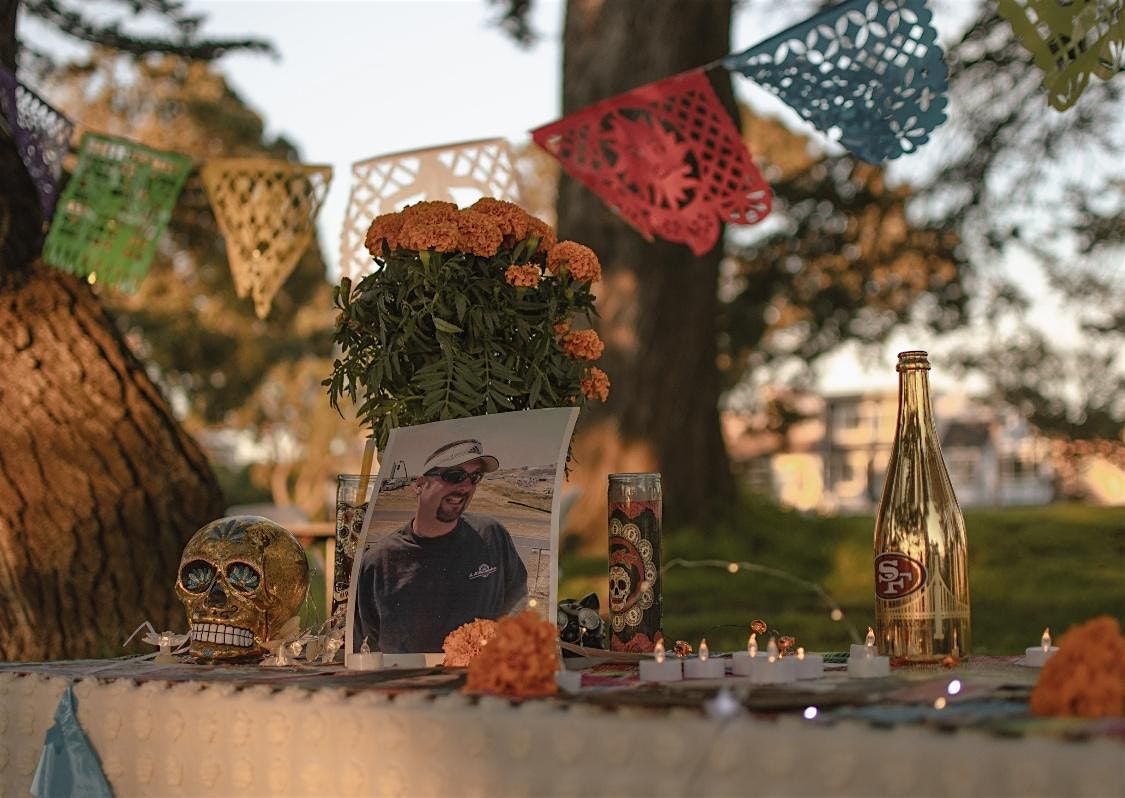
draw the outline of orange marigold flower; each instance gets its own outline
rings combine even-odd
[[[517,616],[505,617],[498,621],[495,634],[489,642],[470,663],[465,688],[466,692],[487,693],[510,697],[542,697],[557,693],[555,674],[560,666],[557,644],[557,628],[554,623],[541,619],[534,611],[527,611]]]
[[[407,217],[398,233],[398,245],[403,248],[416,251],[429,250],[441,252],[452,252],[460,250],[460,233],[455,220],[441,220],[424,216]]]
[[[527,236],[537,236],[541,239],[536,253],[547,252],[556,245],[557,237],[555,230],[545,222],[533,216],[529,215]]]
[[[505,280],[510,284],[517,287],[535,287],[539,285],[541,274],[539,267],[533,264],[528,264],[524,265],[513,265],[508,267],[505,272]]]
[[[532,217],[516,204],[489,197],[483,197],[470,207],[472,211],[490,217],[497,225],[503,236],[509,236],[516,241],[522,240],[528,236],[528,222]]]
[[[398,236],[405,219],[400,213],[390,213],[378,216],[372,221],[365,238],[365,246],[374,257],[381,257],[383,253],[382,248],[384,242],[389,250],[395,249],[398,245]]]
[[[553,330],[556,336],[559,337],[563,336],[570,331],[570,322],[564,319],[557,322],[553,325]]]
[[[461,238],[461,250],[482,257],[491,257],[495,255],[499,248],[503,238],[503,234],[495,219],[487,215],[471,210],[465,210],[458,213],[456,222]]]
[[[445,655],[443,664],[447,667],[467,667],[470,663],[484,648],[496,633],[497,625],[495,621],[487,619],[476,619],[457,628],[448,634],[443,642],[443,651]]]
[[[1032,714],[1090,717],[1125,716],[1125,640],[1116,619],[1108,615],[1098,617],[1069,629],[1059,643],[1059,649],[1044,665],[1030,698]]]
[[[604,349],[604,343],[594,330],[587,329],[568,332],[562,337],[560,344],[563,351],[569,356],[576,359],[595,360],[601,357]]]
[[[592,250],[585,246],[572,241],[563,241],[553,246],[549,251],[547,259],[547,270],[553,274],[558,274],[564,267],[573,279],[583,282],[594,282],[601,279],[601,268],[600,261]]]
[[[414,220],[428,220],[434,222],[453,222],[460,211],[455,203],[443,201],[424,201],[407,206],[400,212],[405,219]]]
[[[607,401],[611,384],[606,372],[596,367],[590,367],[580,382],[580,390],[587,399],[598,399],[603,402]]]

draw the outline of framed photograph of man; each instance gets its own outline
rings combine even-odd
[[[392,654],[441,652],[444,638],[457,627],[479,618],[494,619],[529,608],[554,621],[557,596],[557,568],[561,488],[569,443],[578,408],[550,408],[451,420],[393,430],[380,462],[378,487],[363,526],[352,571],[347,618],[347,651],[359,652],[366,643],[369,650]]]

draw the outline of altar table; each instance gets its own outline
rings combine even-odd
[[[725,796],[729,795],[906,796],[1125,796],[1125,729],[1078,735],[1037,733],[1014,736],[974,728],[895,722],[896,714],[919,713],[929,705],[928,693],[958,677],[969,694],[977,684],[989,691],[1004,683],[1028,685],[1034,674],[962,667],[885,684],[879,689],[900,699],[849,707],[861,686],[841,674],[794,685],[751,687],[729,676],[723,683],[739,700],[721,712],[713,700],[715,681],[675,688],[639,686],[625,679],[622,688],[584,687],[580,695],[519,702],[461,694],[463,672],[419,671],[361,673],[327,669],[226,668],[113,661],[0,665],[0,795],[26,795],[59,698],[72,683],[80,722],[116,795],[457,796]],[[797,706],[820,706],[819,717],[810,721]],[[587,681],[612,684],[612,677],[587,677]],[[917,692],[918,704],[900,698]]]

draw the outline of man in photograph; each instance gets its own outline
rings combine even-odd
[[[482,477],[500,468],[497,458],[484,452],[483,445],[475,438],[454,441],[435,450],[425,462],[422,475],[413,481],[418,505],[414,516],[400,528],[369,543],[358,574],[353,650],[358,651],[366,639],[370,648],[387,653],[440,652],[445,636],[457,627],[478,618],[496,619],[524,606],[527,596],[527,571],[516,550],[509,531],[495,519],[466,512]]]

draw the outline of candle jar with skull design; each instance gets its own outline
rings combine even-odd
[[[653,650],[657,634],[661,626],[661,597],[660,554],[662,511],[661,475],[657,473],[610,474],[608,492],[609,524],[609,589],[610,649],[618,651],[649,652]]]

